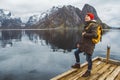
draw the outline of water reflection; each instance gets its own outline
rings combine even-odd
[[[36,30],[24,31],[25,30],[21,31],[22,30],[14,31],[1,31],[0,34],[1,34],[0,37],[1,47],[6,48],[4,47],[11,46],[12,48],[13,42],[23,41],[22,40],[22,38],[26,36],[26,34],[29,39],[31,41],[37,44],[39,43],[39,44],[43,46],[45,45],[50,46],[53,51],[54,52],[60,50],[58,49],[62,49],[64,53],[65,52],[69,52],[73,49],[75,48],[76,42],[78,42],[80,40],[81,36],[81,31],[79,30],[74,30],[70,29],[72,30],[40,30],[40,31],[38,30],[34,31]],[[105,32],[104,33],[105,35]]]
[[[71,51],[74,47],[75,49],[75,43],[80,39],[81,35],[80,36],[81,32],[77,30],[47,30],[45,31],[26,31],[26,33],[29,37],[31,41],[34,41],[36,38],[36,41],[39,40],[45,40],[46,45],[49,45],[53,51],[58,51],[58,49],[63,49],[65,51]],[[42,41],[41,42],[41,44],[43,44]]]
[[[1,31],[0,34],[0,39],[1,47],[3,47],[3,48],[8,46],[12,46],[13,45],[13,41],[21,41],[22,33],[21,35],[21,30],[19,31]]]

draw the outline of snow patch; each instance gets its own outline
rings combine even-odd
[[[7,15],[11,12],[7,10],[3,10],[4,14]]]

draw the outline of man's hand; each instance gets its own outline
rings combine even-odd
[[[82,36],[84,36],[86,33],[87,32],[82,32]]]
[[[81,47],[80,46],[79,42],[78,44],[77,42],[77,48]]]

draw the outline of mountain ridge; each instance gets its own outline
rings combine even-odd
[[[75,7],[71,5],[66,5],[59,7],[54,6],[45,12],[40,13],[39,15],[35,15],[34,13],[34,15],[29,17],[28,21],[25,23],[24,24],[19,16],[19,18],[13,17],[11,12],[6,10],[6,12],[4,9],[0,9],[0,28],[7,29],[13,29],[11,28],[20,29],[22,28],[27,29],[43,29],[63,27],[64,28],[81,28],[82,25],[83,27],[85,23],[84,19],[84,15],[85,17],[86,13],[90,12],[94,14],[95,16],[95,21],[96,19],[98,23],[103,24],[103,23],[97,14],[97,13],[96,9],[92,6],[88,4],[85,4],[82,9],[81,11],[78,7]],[[109,28],[109,26],[104,23],[103,28]]]
[[[22,23],[21,19],[18,17],[14,17],[10,11],[2,9],[0,9],[0,28],[4,29],[9,28],[20,28]]]
[[[85,17],[86,13],[90,12],[94,14],[95,15],[95,19],[98,23],[102,24],[103,23],[99,17],[95,8],[88,4],[85,4],[83,8],[82,9],[81,11],[79,8],[78,8],[71,5],[67,5],[67,6],[65,5],[59,8],[55,7],[54,6],[51,10],[51,13],[50,14],[46,14],[44,18],[40,19],[37,23],[36,21],[36,24],[34,24],[28,27],[30,28],[34,28],[38,29],[41,28],[39,29],[48,28],[56,28],[61,26],[65,28],[66,27],[72,28],[79,27],[83,26],[85,24],[84,19],[84,15]],[[102,27],[105,28],[107,28],[110,27],[105,24],[104,25],[106,25]],[[52,13],[52,9],[56,8],[55,9],[57,10],[53,10],[53,11]]]

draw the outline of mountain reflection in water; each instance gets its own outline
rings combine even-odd
[[[42,31],[44,30],[38,31],[38,30],[36,31],[32,30],[34,31],[29,30],[31,31],[1,31],[0,35],[1,34],[0,38],[1,40],[1,47],[6,47],[8,45],[12,46],[14,41],[21,41],[21,38],[26,36],[26,34],[29,39],[30,40],[35,43],[40,42],[41,44],[42,45],[43,45],[42,41],[45,40],[45,44],[51,46],[51,49],[53,49],[53,51],[57,51],[59,49],[63,49],[65,51],[70,51],[75,48],[75,44],[79,39],[80,41],[81,32],[77,30],[46,30]]]

